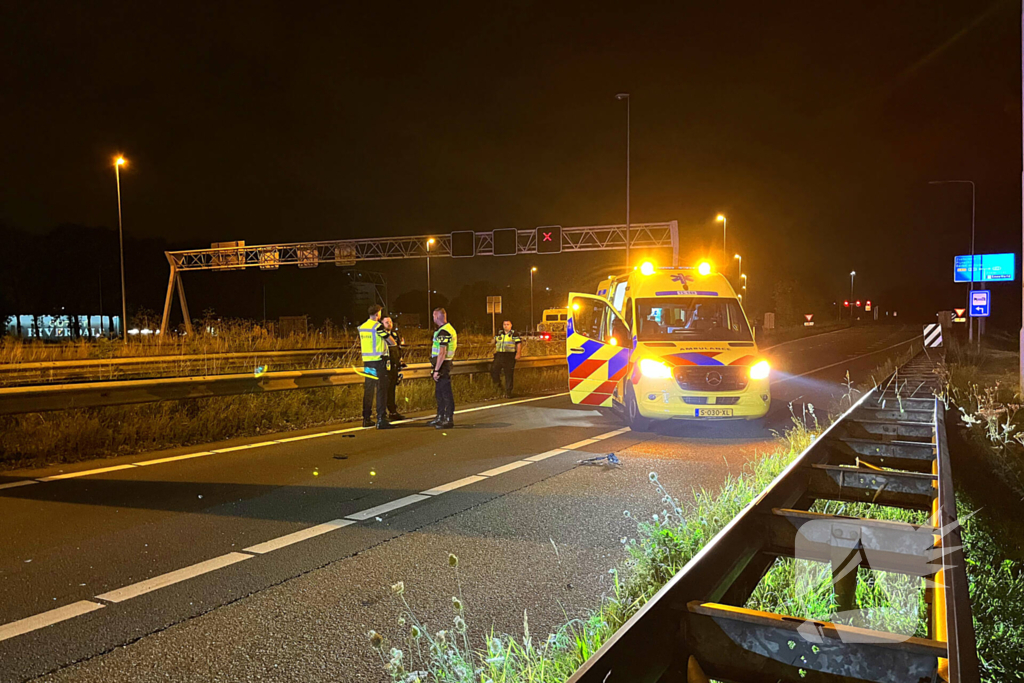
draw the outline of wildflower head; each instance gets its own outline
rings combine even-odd
[[[459,559],[453,554],[449,554],[448,561],[450,567],[455,568],[458,566]]]
[[[452,603],[453,609],[457,612],[461,612],[463,609],[463,604],[458,597],[452,596]]]
[[[384,643],[384,638],[378,633],[374,630],[368,632],[368,636],[370,643],[373,648],[378,650],[382,650]]]
[[[401,627],[405,626],[406,622],[406,620],[403,616],[399,616],[398,621],[398,625]]]
[[[657,473],[653,471],[649,473],[649,478],[651,482],[656,482],[658,481],[658,477]]]
[[[456,616],[454,619],[454,625],[456,630],[460,633],[465,633],[467,628],[466,623],[462,616]]]
[[[400,581],[391,586],[392,591],[397,595],[402,595],[405,589],[404,582]]]
[[[422,635],[422,630],[415,624],[410,627],[410,634],[413,639],[419,639]]]

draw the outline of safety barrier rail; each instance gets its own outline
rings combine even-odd
[[[628,621],[570,680],[574,683],[743,681],[754,682],[950,681],[954,683],[973,683],[979,680],[978,661],[945,432],[943,404],[931,395],[938,382],[929,358],[919,355],[883,384],[861,397]],[[837,621],[830,622],[752,610],[744,607],[759,582],[779,558],[792,558],[830,565]],[[866,629],[856,624],[856,592],[861,568],[921,578],[928,612],[927,638]],[[812,510],[816,501],[847,501],[891,506],[929,513],[929,523],[919,526],[892,521],[831,515]]]
[[[149,356],[136,356],[88,359],[41,361],[0,364],[0,386],[87,381],[99,381],[137,379],[158,377],[236,373],[260,365],[269,365],[276,370],[312,369],[310,365],[326,366],[351,364],[359,361],[359,346],[351,346],[285,350]],[[470,342],[459,346],[464,356],[473,359],[490,357],[493,352],[493,342],[475,343]],[[404,356],[411,361],[426,361],[429,357],[430,343],[403,345]]]
[[[365,377],[353,368],[322,369],[189,377],[179,377],[123,381],[111,381],[55,385],[40,385],[0,388],[0,415],[143,403],[165,400],[177,400],[290,390],[324,388],[363,383]],[[517,363],[517,369],[551,367],[566,364],[565,356],[522,357]],[[454,361],[453,374],[458,375],[489,371],[491,359],[472,359]],[[430,363],[414,363],[402,370],[405,379],[429,378]]]

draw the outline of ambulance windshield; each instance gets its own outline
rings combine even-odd
[[[636,299],[637,341],[752,341],[749,326],[736,299],[707,297],[660,297]]]

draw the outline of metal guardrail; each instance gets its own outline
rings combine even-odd
[[[327,388],[362,383],[365,378],[352,368],[272,372],[258,375],[253,373],[194,377],[179,377],[124,381],[116,381],[0,388],[0,415],[143,403],[165,400],[176,400],[303,389]],[[551,367],[566,364],[565,356],[522,357],[517,363],[517,369]],[[456,360],[452,369],[455,375],[489,371],[492,361],[488,359]],[[430,363],[409,364],[402,372],[405,379],[424,379],[430,376]]]
[[[753,682],[928,682],[976,683],[980,676],[946,440],[942,402],[928,396],[936,378],[930,362],[919,354],[885,385],[865,394],[833,424],[630,619],[568,680],[572,683],[749,681]],[[927,638],[909,637],[847,625],[757,611],[742,607],[779,557],[796,557],[831,565],[837,613],[854,608],[860,567],[922,577],[929,613]],[[920,526],[871,519],[829,515],[810,511],[818,500],[872,503],[929,512],[929,524]]]

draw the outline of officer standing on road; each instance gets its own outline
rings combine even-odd
[[[388,316],[383,318],[381,322],[387,332],[387,336],[389,356],[389,378],[387,392],[388,421],[403,420],[404,416],[398,412],[396,401],[396,391],[400,378],[400,374],[402,367],[402,353],[401,348],[404,342],[394,325],[392,317]]]
[[[380,322],[382,308],[378,305],[371,305],[368,310],[369,318],[358,327],[363,365],[365,371],[369,376],[364,379],[363,412],[363,427],[369,427],[374,425],[372,418],[374,396],[376,392],[377,417],[376,429],[387,429],[392,427],[386,416],[386,408],[389,376],[387,368],[388,348],[390,340],[384,327]]]
[[[447,321],[445,308],[438,308],[433,311],[433,321],[438,327],[433,336],[431,355],[432,377],[435,382],[435,397],[437,405],[437,417],[428,423],[438,429],[450,428],[454,426],[453,420],[455,405],[451,382],[451,371],[457,348],[457,332]]]
[[[496,386],[500,387],[500,377],[504,373],[505,381],[505,398],[512,398],[514,374],[516,362],[521,356],[523,345],[521,338],[512,328],[512,321],[504,320],[502,325],[502,329],[495,337],[495,351],[491,371],[491,376]]]

